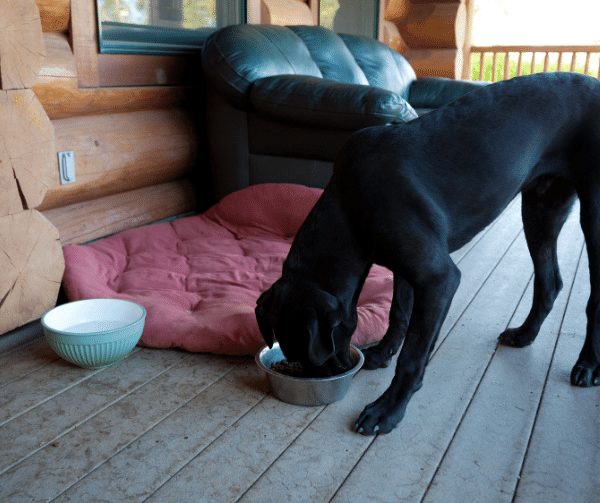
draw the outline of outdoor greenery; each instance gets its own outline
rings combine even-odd
[[[321,0],[319,5],[320,11],[319,13],[320,17],[320,25],[332,29],[333,27],[333,21],[335,14],[339,7],[339,0]]]
[[[137,24],[149,24],[151,21],[151,0],[98,0],[100,18],[102,21],[119,22]],[[181,28],[194,29],[205,27],[216,27],[216,0],[180,0],[173,4],[176,10],[181,9]]]
[[[484,53],[484,57],[483,61],[484,69],[482,78],[480,78],[480,57],[479,53],[472,54],[471,73],[471,80],[496,81],[504,79],[504,71],[506,59],[506,53],[498,53],[496,57],[496,65],[495,78],[492,80],[493,60],[493,53]],[[545,54],[539,52],[536,56],[535,67],[532,71],[532,60],[531,53],[524,53],[522,61],[522,74],[540,73],[544,71],[544,62]],[[558,67],[558,56],[555,52],[551,57],[548,71],[570,71],[570,55],[564,55],[560,70]],[[509,53],[509,79],[517,75],[518,59],[518,53]],[[585,55],[579,55],[576,60],[575,72],[584,73],[585,67]],[[591,69],[597,68],[597,63],[590,65]],[[591,70],[587,73],[594,74]]]

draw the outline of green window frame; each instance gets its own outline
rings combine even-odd
[[[149,23],[147,24],[115,21],[111,20],[104,9],[106,0],[96,0],[100,54],[156,54],[161,55],[197,52],[202,46],[207,37],[218,28],[231,24],[238,24],[246,22],[246,0],[216,0],[215,25],[198,27],[193,29]],[[135,5],[136,1],[149,8],[151,4],[154,9],[153,13],[160,19],[163,15],[166,23],[175,24],[182,19],[182,11],[185,0],[114,0],[113,6],[126,5]]]

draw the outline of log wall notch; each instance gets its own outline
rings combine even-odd
[[[465,46],[468,41],[467,7],[470,0],[389,0],[385,13],[385,20],[391,22],[398,28],[398,35],[394,40],[394,48],[399,49],[411,63],[418,76],[436,76],[452,78],[461,78],[463,70]]]
[[[41,23],[38,9],[34,0],[0,0],[0,89],[19,89],[30,88],[37,78],[38,73],[45,56],[45,52],[41,28]]]
[[[0,334],[38,318],[51,307],[55,305],[64,269],[64,261],[58,231],[42,214],[35,210],[28,210],[14,214],[0,217],[0,235],[3,239],[0,243],[0,269],[3,273],[0,279]]]
[[[19,211],[36,208],[43,200],[49,187],[59,179],[55,161],[56,151],[54,136],[54,129],[44,110],[32,90],[0,91],[0,183],[9,190],[9,197],[3,196],[0,206],[7,209],[0,214],[16,213],[14,189],[16,188],[21,203],[18,208]]]
[[[36,0],[40,15],[42,30],[44,32],[57,32],[66,33],[69,27],[71,11],[71,0]]]
[[[190,66],[191,56],[99,55],[96,40],[95,0],[0,0],[0,272],[0,335],[37,318],[55,305],[64,271],[63,243],[82,243],[123,230],[192,211],[197,208],[196,191],[189,175],[197,160],[198,134],[189,109],[192,90],[184,79],[168,79],[158,85],[155,79],[139,73],[154,74],[156,68],[167,68],[166,74],[183,73]],[[65,150],[75,153],[76,182],[61,186],[57,153]]]

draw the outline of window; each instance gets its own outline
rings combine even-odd
[[[99,44],[101,53],[173,54],[197,50],[209,34],[217,28],[231,24],[237,24],[245,21],[245,0],[97,0],[99,27]]]

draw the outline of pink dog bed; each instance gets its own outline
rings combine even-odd
[[[64,287],[69,300],[92,298],[119,298],[132,300],[145,306],[148,314],[140,345],[161,348],[177,347],[190,351],[229,354],[253,354],[263,343],[255,319],[254,311],[258,295],[280,277],[282,265],[294,235],[320,195],[321,190],[290,184],[263,184],[253,186],[229,195],[203,214],[125,231],[87,245],[69,245],[64,248],[66,265]],[[358,311],[359,323],[352,342],[363,345],[380,339],[387,327],[393,280],[390,272],[383,268],[373,267],[360,297]]]

